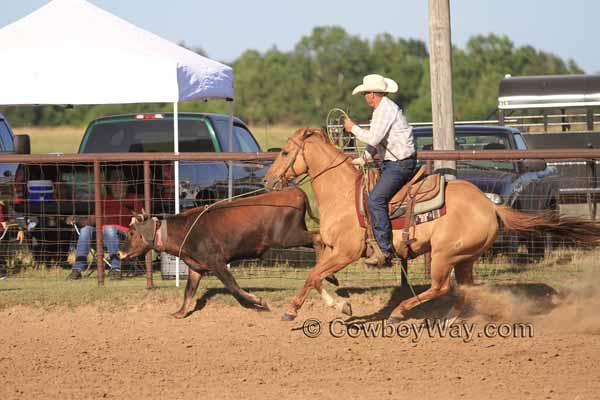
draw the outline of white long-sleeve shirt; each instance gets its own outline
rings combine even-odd
[[[374,111],[369,130],[363,129],[356,125],[352,129],[352,133],[363,142],[377,148],[380,158],[393,161],[400,160],[410,157],[415,153],[415,145],[411,127],[399,107],[391,100],[387,97],[383,97],[381,102]]]

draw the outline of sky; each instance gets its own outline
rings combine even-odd
[[[428,0],[342,0],[236,0],[213,2],[198,0],[89,0],[94,4],[139,26],[174,42],[184,42],[190,48],[202,47],[212,59],[230,63],[249,48],[263,52],[275,46],[281,51],[290,51],[303,35],[309,35],[315,26],[335,25],[343,27],[348,33],[369,39],[384,31],[398,37],[428,40]],[[587,73],[600,73],[600,56],[597,40],[600,35],[600,0],[450,0],[452,43],[462,48],[472,35],[493,33],[508,36],[517,46],[530,45],[539,50],[553,53],[564,59],[573,59]],[[15,21],[47,3],[47,0],[1,0],[0,27]]]

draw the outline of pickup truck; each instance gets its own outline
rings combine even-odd
[[[490,200],[497,204],[505,204],[525,212],[558,211],[559,197],[559,181],[556,167],[547,165],[544,161],[537,160],[511,161],[477,160],[475,161],[457,161],[457,178],[469,181],[482,190]],[[514,128],[498,126],[455,125],[455,149],[460,150],[490,150],[511,149],[524,150],[528,149],[527,143],[520,131]],[[543,239],[512,235],[499,237],[493,249],[499,252],[506,252],[513,258],[517,253],[517,249],[523,244],[527,249],[526,257],[529,261],[541,258],[552,245],[551,237],[546,235]],[[413,129],[417,150],[432,150],[432,127],[418,127]]]
[[[15,197],[15,180],[19,166],[17,163],[4,163],[0,162],[0,199],[1,215],[0,222],[10,222],[7,220],[19,217],[14,213]],[[30,139],[28,135],[14,135],[10,125],[3,115],[0,113],[0,154],[30,154]],[[4,256],[7,248],[6,246],[1,246],[0,253],[0,257]],[[4,228],[0,224],[0,236],[4,236]],[[24,220],[20,218],[21,225],[24,226]]]
[[[30,139],[28,135],[14,135],[9,123],[1,113],[0,116],[0,154],[30,154]],[[14,199],[14,182],[16,173],[19,165],[15,163],[0,163],[0,201],[12,206]]]
[[[94,209],[94,185],[92,164],[87,163],[80,164],[24,165],[17,175],[21,180],[16,184],[21,190],[21,198],[30,200],[17,203],[17,210],[32,219],[37,218],[37,227],[31,233],[40,247],[34,253],[37,257],[48,258],[64,257],[75,240],[74,228],[66,223],[66,217],[91,215]],[[85,130],[79,149],[80,153],[173,152],[173,115],[169,113],[146,113],[103,117],[92,121]],[[179,113],[179,152],[260,152],[260,147],[247,126],[239,118],[234,118],[233,145],[230,150],[228,138],[229,128],[229,117],[225,115],[202,113]],[[179,162],[180,184],[180,204],[182,210],[216,201],[227,197],[229,164],[225,162]],[[151,162],[152,213],[157,214],[174,214],[174,162]],[[262,179],[268,167],[267,163],[250,163],[232,162],[234,195],[246,193],[262,187]],[[139,162],[102,163],[103,180],[110,168],[122,168],[130,185],[129,190],[143,199],[143,164]],[[26,181],[51,181],[54,195],[43,201],[32,201]]]

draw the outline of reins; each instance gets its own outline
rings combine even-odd
[[[303,183],[308,179],[309,181],[313,182],[319,177],[330,170],[335,168],[344,163],[350,156],[343,153],[338,153],[329,166],[324,168],[324,169],[311,177],[308,173],[308,164],[304,156],[304,150],[305,142],[303,141],[301,145],[291,138],[289,139],[297,148],[294,156],[283,171],[279,176],[279,180],[287,183],[287,179],[285,177],[286,172],[291,169],[291,170],[297,178],[300,174],[295,171],[293,165],[294,165],[298,155],[301,152],[304,162],[307,167],[307,171],[301,179],[295,181],[295,185],[299,185]],[[344,156],[339,163],[335,163],[340,154]]]

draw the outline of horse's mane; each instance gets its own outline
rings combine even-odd
[[[318,127],[312,127],[308,126],[298,130],[294,135],[302,136],[304,141],[310,138],[316,138],[321,141],[325,144],[328,145],[338,153],[347,156],[349,159],[350,157],[335,145],[327,134],[324,128]],[[352,168],[356,175],[361,174],[361,171]],[[349,165],[350,161],[346,160]]]
[[[308,126],[302,129],[304,133],[303,134],[306,138],[309,137],[317,137],[327,143],[331,144],[331,142],[324,129],[320,127],[312,127]]]

